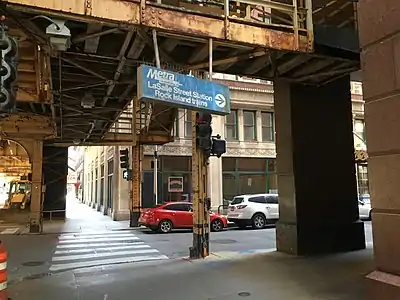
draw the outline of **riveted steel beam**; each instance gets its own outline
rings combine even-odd
[[[39,135],[46,136],[50,136],[54,134],[54,127],[51,117],[38,116],[16,115],[12,115],[0,118],[0,135],[7,136],[17,134],[21,136]]]
[[[313,52],[312,36],[299,36],[297,49],[297,41],[294,33],[284,31],[278,25],[273,28],[268,28],[256,23],[246,23],[229,17],[227,22],[224,18],[222,11],[220,16],[207,14],[196,11],[190,11],[177,7],[168,7],[150,3],[127,1],[103,0],[92,0],[90,10],[86,9],[85,0],[65,1],[41,0],[5,0],[9,8],[34,13],[39,13],[60,18],[90,23],[100,22],[114,26],[124,25],[128,26],[143,26],[165,32],[172,32],[183,35],[229,41],[229,43],[237,43],[283,50],[296,50],[306,52]]]

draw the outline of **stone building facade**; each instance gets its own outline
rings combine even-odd
[[[210,158],[209,177],[210,193],[214,209],[223,203],[223,199],[230,199],[236,195],[246,193],[277,192],[277,186],[274,115],[273,83],[234,77],[236,76],[220,75],[214,79],[230,86],[231,92],[231,114],[227,116],[213,116],[213,134],[219,134],[227,140],[227,153],[221,158]],[[85,150],[82,169],[82,197],[84,202],[112,217],[116,220],[127,219],[129,215],[129,184],[122,177],[119,161],[119,149],[124,147],[90,147]],[[175,142],[157,148],[158,158],[158,196],[159,202],[168,201],[175,201],[191,198],[191,129],[190,112],[180,108],[174,129]],[[365,150],[364,116],[361,83],[352,83],[355,149]],[[145,146],[144,151],[142,185],[142,203],[144,207],[154,206],[154,189],[153,154],[155,150],[155,146]],[[368,181],[364,162],[357,164],[359,186],[363,193],[368,192]],[[172,189],[170,184],[172,180],[178,180],[182,183],[180,191]]]

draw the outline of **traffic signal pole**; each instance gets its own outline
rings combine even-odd
[[[210,250],[210,218],[209,213],[211,206],[211,200],[208,194],[208,161],[211,149],[211,115],[205,119],[201,119],[199,118],[201,114],[192,111],[191,121],[192,119],[192,179],[193,201],[193,244],[190,250],[190,258],[194,259],[199,258],[204,258],[209,256]],[[212,80],[212,62],[213,42],[211,38],[209,40],[209,80]],[[203,141],[206,141],[209,140],[210,144],[208,151]],[[210,130],[208,135],[203,133],[205,128],[207,133],[207,126]],[[199,125],[207,119],[210,121],[205,124]],[[204,128],[200,131],[199,126],[203,126]]]
[[[196,139],[197,131],[197,119],[196,112],[192,111],[192,174],[193,205],[193,244],[190,250],[190,258],[203,258],[209,256],[209,234],[210,230],[209,221],[209,199],[207,196],[208,172],[208,159],[205,155],[204,151],[199,147],[197,137]]]
[[[141,210],[141,170],[141,164],[142,146],[138,143],[132,147],[132,171],[133,175],[132,182],[132,201],[130,215],[130,227],[138,227],[138,220],[140,216]]]

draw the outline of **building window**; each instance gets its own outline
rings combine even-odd
[[[274,141],[274,122],[273,113],[271,112],[263,112],[261,113],[262,121],[262,141],[268,142],[269,141]]]
[[[191,137],[192,135],[192,126],[191,115],[191,111],[189,110],[185,110],[184,115],[184,136],[187,137]]]
[[[179,137],[179,118],[178,116],[175,120],[173,128],[173,136],[175,137]]]
[[[360,138],[364,143],[366,138],[365,133],[365,125],[364,120],[360,119],[356,119],[354,122],[354,131],[358,138]]]
[[[110,160],[109,160],[107,164],[108,164],[107,184],[108,185],[107,196],[107,208],[111,208],[112,210],[113,204],[113,182],[114,164],[114,160],[112,159]]]
[[[275,159],[255,158],[222,158],[223,178],[223,195],[224,199],[229,200],[238,195],[245,194],[270,193],[277,193],[277,184],[276,163]]]
[[[244,111],[243,113],[244,133],[244,140],[247,141],[255,141],[256,139],[256,115],[254,111]]]
[[[226,115],[225,124],[225,137],[227,141],[233,141],[238,140],[238,129],[237,114],[237,110],[231,110],[231,112],[227,117]]]
[[[362,195],[369,194],[369,190],[368,173],[368,169],[367,164],[357,164],[358,190],[359,195]]]

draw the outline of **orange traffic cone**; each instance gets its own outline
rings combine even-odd
[[[8,300],[7,285],[7,253],[4,246],[2,242],[0,240],[0,300]]]

